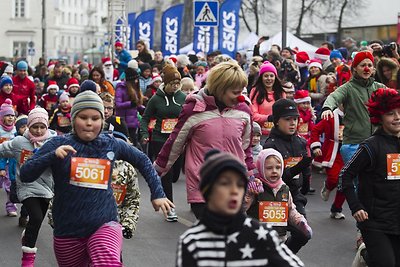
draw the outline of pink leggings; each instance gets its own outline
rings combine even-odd
[[[62,267],[73,267],[80,266],[84,267],[89,266],[103,266],[118,267],[123,266],[121,262],[122,240],[122,226],[116,222],[110,222],[103,225],[94,233],[90,236],[85,238],[60,238],[54,237],[54,249],[56,258],[59,266]]]

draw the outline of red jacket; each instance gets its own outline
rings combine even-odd
[[[0,90],[0,105],[2,105],[5,101],[7,98],[11,100],[14,110],[18,111],[22,109],[24,107],[22,107],[20,99],[12,92],[10,94],[6,94],[4,91]]]
[[[58,97],[57,94],[55,95],[44,94],[41,99],[40,101],[40,105],[49,112],[49,118],[52,114],[52,111],[54,111],[54,108],[58,101]]]
[[[311,150],[317,148],[321,148],[322,152],[322,158],[320,157],[315,158],[313,164],[317,166],[321,166],[331,168],[336,158],[341,156],[339,152],[340,138],[340,132],[343,139],[343,124],[341,127],[339,116],[343,118],[343,112],[338,109],[333,110],[334,117],[327,120],[321,120],[318,124],[314,126],[310,136],[310,146]],[[321,146],[320,137],[324,132],[325,136],[323,144]]]
[[[19,113],[22,113],[28,115],[29,111],[35,108],[36,103],[35,92],[35,86],[33,82],[27,77],[26,78],[22,79],[17,75],[16,75],[12,77],[13,83],[13,93],[20,99],[21,103],[21,110],[18,110]]]

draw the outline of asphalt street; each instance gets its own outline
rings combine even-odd
[[[160,213],[154,212],[151,205],[149,190],[144,179],[140,178],[141,201],[140,216],[137,229],[133,238],[129,240],[124,240],[123,255],[124,265],[136,267],[174,266],[177,243],[178,238],[195,220],[186,201],[186,193],[184,175],[174,185],[174,196],[177,212],[180,219],[175,223],[166,222]],[[312,184],[317,190],[316,195],[308,195],[307,213],[308,221],[314,232],[313,238],[298,254],[307,267],[350,267],[355,254],[355,222],[350,213],[346,202],[344,208],[346,219],[340,221],[329,218],[329,210],[334,196],[332,193],[329,202],[322,201],[318,193],[323,181],[323,175],[314,172]],[[5,192],[1,191],[0,198],[3,202],[0,212],[0,266],[20,266],[21,251],[20,236],[22,229],[17,226],[19,218],[11,218],[6,216],[5,207]],[[57,266],[52,247],[52,230],[45,219],[37,241],[38,252],[35,266],[42,267],[52,267]]]

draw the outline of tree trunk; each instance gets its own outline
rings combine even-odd
[[[344,1],[340,10],[340,13],[338,21],[337,35],[336,42],[336,47],[339,47],[341,45],[342,35],[342,24],[343,16],[347,3],[348,5],[348,0],[344,0]]]
[[[302,22],[305,14],[306,9],[305,8],[305,0],[302,0],[301,3],[301,10],[298,22],[296,29],[296,31],[295,35],[298,37],[300,37],[301,31]]]
[[[241,6],[241,10],[242,16],[240,16],[243,20],[245,24],[245,25],[249,32],[252,32],[252,30],[249,24],[246,19],[245,14],[243,7],[244,6]]]
[[[258,36],[259,32],[259,25],[260,21],[259,23],[260,18],[259,20],[258,9],[258,0],[255,0],[254,2],[254,6],[253,6],[256,22],[256,33]]]

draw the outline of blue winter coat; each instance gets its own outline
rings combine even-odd
[[[116,53],[117,57],[120,62],[118,67],[119,75],[121,75],[126,69],[128,65],[128,62],[133,59],[132,58],[130,54],[127,50],[123,49],[120,53]]]
[[[106,159],[110,161],[112,167],[115,160],[123,160],[128,162],[138,169],[145,179],[150,188],[152,199],[161,198],[165,197],[160,180],[149,159],[145,154],[121,140],[116,139],[108,134],[100,134],[97,138],[90,142],[81,141],[76,135],[70,134],[59,136],[53,138],[44,144],[38,152],[22,166],[20,174],[21,181],[26,182],[32,182],[36,180],[47,167],[51,168],[54,180],[54,193],[55,193],[53,206],[54,234],[55,237],[65,237],[78,238],[90,236],[104,224],[111,221],[118,221],[117,214],[117,207],[111,186],[111,178],[112,168],[108,180],[108,189],[100,189],[88,188],[74,185],[70,183],[71,158],[76,157]],[[70,152],[65,159],[56,158],[55,151],[60,145],[71,145],[77,152],[73,156]]]

